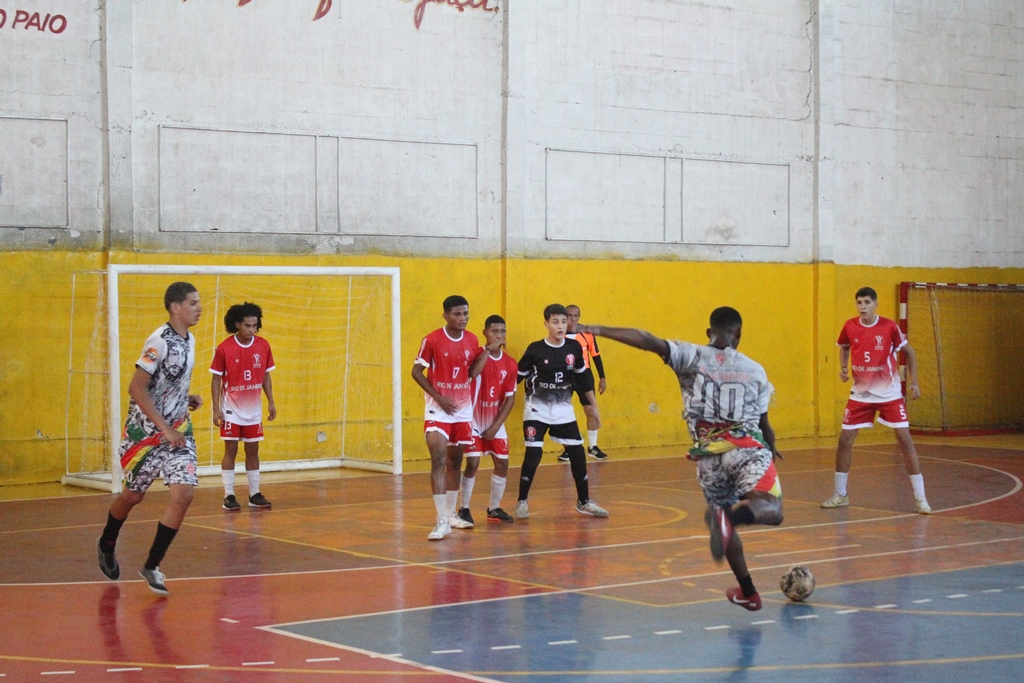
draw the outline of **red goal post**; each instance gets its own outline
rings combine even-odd
[[[1024,285],[927,282],[901,282],[899,289],[900,310],[899,325],[916,352],[921,398],[908,404],[913,433],[964,436],[1024,431],[1024,364],[1019,359],[1024,356]],[[906,357],[900,353],[900,369],[906,391]]]

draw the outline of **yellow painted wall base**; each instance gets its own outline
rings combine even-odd
[[[69,332],[80,335],[95,323],[96,308],[71,310],[72,272],[104,269],[108,262],[129,263],[340,266],[398,266],[402,274],[402,429],[405,461],[427,459],[422,433],[423,397],[408,375],[423,335],[443,324],[441,302],[448,294],[460,293],[470,301],[471,330],[478,333],[487,314],[500,313],[509,321],[509,352],[518,357],[529,342],[544,337],[542,309],[552,302],[579,304],[584,322],[640,327],[667,338],[703,342],[710,310],[721,305],[735,306],[745,318],[740,350],[764,365],[777,391],[769,412],[777,432],[784,437],[834,436],[838,428],[848,387],[839,382],[835,338],[843,321],[854,315],[853,294],[859,286],[870,285],[880,292],[880,314],[897,317],[896,287],[901,280],[995,282],[1024,281],[1024,269],[892,269],[824,264],[703,263],[662,261],[433,259],[366,256],[285,256],[42,252],[0,253],[0,267],[6,275],[0,289],[5,305],[5,352],[0,358],[0,485],[56,481],[65,473],[65,427],[83,419],[80,398],[68,395]],[[601,344],[609,386],[599,403],[604,422],[600,443],[604,449],[686,443],[689,439],[680,417],[682,402],[675,377],[657,357],[608,341]],[[208,397],[207,358],[199,358],[192,391]],[[521,448],[521,399],[509,422],[513,453]],[[159,325],[163,303],[156,297],[151,304]],[[208,407],[196,420],[209,421]],[[273,328],[267,327],[265,336],[273,342]],[[269,424],[267,442],[275,437]]]

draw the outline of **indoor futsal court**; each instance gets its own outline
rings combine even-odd
[[[59,497],[32,497],[0,502],[0,606],[0,675],[4,680],[133,681],[669,681],[1019,681],[1024,613],[1023,441],[1020,436],[918,439],[934,515],[917,516],[895,444],[858,442],[850,482],[850,508],[830,511],[818,507],[832,482],[834,443],[782,443],[783,526],[739,530],[765,607],[752,613],[726,602],[723,591],[735,584],[727,566],[712,562],[694,466],[673,449],[612,450],[609,461],[588,464],[593,493],[612,515],[604,521],[575,514],[570,470],[547,453],[532,493],[530,520],[458,530],[440,544],[425,541],[433,519],[427,474],[267,475],[273,511],[222,512],[218,482],[204,479],[165,567],[170,597],[157,597],[137,575],[167,494],[155,487],[121,532],[122,580],[110,583],[98,572],[95,548],[110,495],[65,488]],[[779,575],[797,563],[813,570],[818,586],[806,603],[789,602],[778,589]],[[7,487],[8,498],[22,489],[47,493],[42,487]]]

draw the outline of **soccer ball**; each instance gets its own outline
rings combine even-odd
[[[800,602],[806,599],[813,593],[815,586],[815,579],[810,570],[802,566],[794,566],[780,577],[780,588],[785,595],[791,600],[795,602]]]

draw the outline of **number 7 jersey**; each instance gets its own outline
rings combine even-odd
[[[425,393],[425,421],[434,421],[448,423],[472,422],[473,413],[473,396],[472,383],[469,373],[470,366],[481,351],[477,337],[472,333],[464,330],[458,339],[448,336],[446,329],[442,327],[428,334],[422,341],[419,353],[415,362],[427,368],[427,379],[438,393],[454,401],[456,405],[456,414],[448,414],[438,405],[430,395]]]

